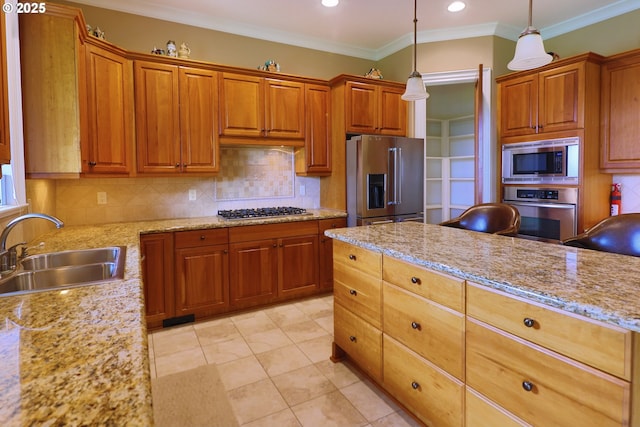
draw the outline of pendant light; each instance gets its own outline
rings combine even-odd
[[[408,79],[405,92],[401,97],[404,101],[413,101],[427,99],[429,95],[426,90],[421,74],[417,70],[417,0],[414,0],[414,68]]]
[[[553,57],[545,52],[542,38],[538,30],[532,26],[532,0],[529,0],[529,5],[528,26],[520,35],[517,42],[514,58],[508,63],[507,67],[511,70],[517,71],[533,69],[547,64],[551,62]]]

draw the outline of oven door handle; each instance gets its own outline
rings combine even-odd
[[[535,203],[515,201],[506,200],[503,202],[517,207],[518,206],[540,207],[545,208],[575,209],[576,205],[575,204],[559,203]]]

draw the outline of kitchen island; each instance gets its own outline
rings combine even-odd
[[[334,239],[334,361],[347,356],[377,383],[426,425],[462,426],[501,425],[640,425],[638,412],[640,305],[638,298],[640,258],[611,254],[516,238],[492,235],[439,226],[406,222],[326,231],[326,235]]]
[[[28,245],[45,244],[32,253],[114,246],[126,246],[126,265],[124,279],[98,284],[51,291],[0,297],[0,364],[0,426],[39,425],[108,425],[153,426],[152,404],[143,290],[140,265],[140,234],[264,224],[344,217],[346,213],[329,210],[309,210],[310,215],[231,221],[210,217],[108,224],[99,226],[69,226],[38,237]]]

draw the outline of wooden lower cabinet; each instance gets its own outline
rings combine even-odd
[[[319,235],[319,262],[318,266],[319,270],[319,285],[322,290],[331,290],[333,287],[333,240],[323,234],[327,230],[337,228],[343,228],[347,226],[346,218],[332,218],[330,219],[322,219],[318,221]]]
[[[428,426],[448,427],[463,426],[464,420],[464,384],[459,380],[448,374],[402,344],[385,334],[383,336],[383,365],[384,379],[383,383],[388,392],[398,400],[416,416]]]
[[[173,233],[164,233],[144,234],[140,236],[141,270],[144,289],[145,307],[145,312],[148,330],[162,327],[163,320],[174,316],[175,301],[173,283],[173,271],[174,267],[173,254]]]
[[[176,294],[175,315],[180,316],[192,314],[197,318],[205,317],[227,311],[229,307],[229,290],[228,233],[227,229],[213,229],[209,230],[175,232],[175,288]]]
[[[323,261],[319,245],[319,220],[247,226],[241,226],[160,233],[143,234],[140,238],[142,279],[144,288],[147,325],[150,330],[186,321],[202,319],[228,312],[326,292],[330,288],[319,286],[320,266],[332,269],[333,262]],[[345,219],[336,219],[338,224]]]
[[[530,423],[543,426],[597,426],[602,427],[628,425],[630,418],[630,403],[631,388],[628,382],[607,374],[476,320],[468,317],[466,328],[467,385],[471,387],[510,412]]]

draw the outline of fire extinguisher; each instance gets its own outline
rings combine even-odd
[[[621,207],[621,183],[613,183],[611,189],[610,204],[611,216],[615,216],[620,214],[622,210]]]

